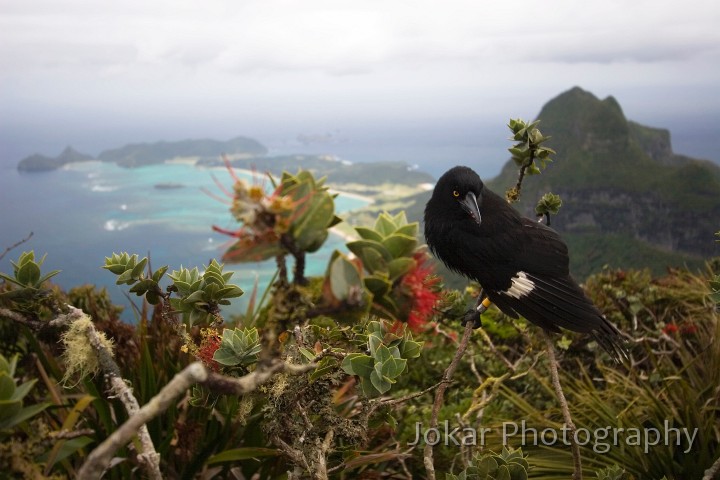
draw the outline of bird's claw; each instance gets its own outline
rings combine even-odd
[[[474,329],[480,328],[482,325],[480,312],[475,309],[469,309],[464,315],[461,321],[461,325],[464,326],[471,321]]]

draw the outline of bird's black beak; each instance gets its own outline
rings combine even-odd
[[[463,208],[475,221],[479,226],[481,223],[481,216],[476,196],[473,192],[468,192],[463,200],[460,201]]]

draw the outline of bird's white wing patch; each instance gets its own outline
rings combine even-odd
[[[510,288],[502,293],[505,295],[518,299],[527,295],[535,288],[535,283],[529,278],[527,276],[525,272],[519,271],[511,280],[512,283]]]

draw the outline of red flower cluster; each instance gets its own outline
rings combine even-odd
[[[663,333],[670,335],[677,333],[678,331],[684,335],[691,335],[697,333],[697,325],[690,323],[683,323],[679,325],[673,322],[674,323],[668,323],[662,330]]]
[[[203,338],[197,350],[196,357],[208,367],[215,371],[219,371],[221,365],[213,359],[214,354],[219,348],[222,342],[222,338],[215,329],[204,329],[202,332]]]
[[[414,254],[416,266],[402,278],[401,284],[411,297],[411,308],[407,318],[407,322],[410,329],[416,332],[422,330],[424,326],[433,315],[434,307],[440,297],[440,293],[438,288],[439,278],[433,276],[433,267],[427,264],[428,255],[424,252]]]

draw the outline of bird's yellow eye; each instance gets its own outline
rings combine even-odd
[[[460,195],[459,191],[455,190],[452,193],[454,197],[459,197]]]

